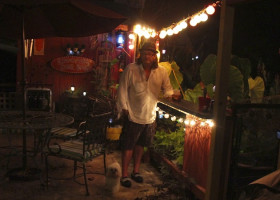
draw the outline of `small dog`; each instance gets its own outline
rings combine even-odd
[[[106,191],[110,192],[112,194],[118,193],[120,186],[121,168],[118,162],[115,161],[107,167],[107,169],[105,181],[105,187]]]

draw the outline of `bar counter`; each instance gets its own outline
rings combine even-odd
[[[194,103],[183,100],[178,101],[170,100],[169,100],[165,98],[160,98],[159,101],[159,108],[161,104],[168,107],[173,109],[179,112],[186,114],[191,114],[203,119],[211,119],[213,118],[213,114],[210,112],[203,112],[199,111],[199,109],[198,104],[194,104]]]

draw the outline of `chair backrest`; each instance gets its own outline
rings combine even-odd
[[[105,112],[107,113],[95,114],[90,114],[87,119],[85,123],[81,125],[84,126],[83,143],[83,153],[84,155],[89,152],[90,152],[90,154],[94,156],[101,152],[103,149],[105,145],[106,139],[106,130],[109,123],[109,119],[111,116],[112,112]]]
[[[51,89],[47,88],[35,88],[31,87],[33,88],[26,88],[25,92],[26,104],[26,106],[25,104],[27,110],[36,111],[47,111],[51,112],[53,109],[52,97],[52,93]]]

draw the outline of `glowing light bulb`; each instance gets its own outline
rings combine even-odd
[[[165,118],[169,118],[169,114],[166,113],[164,116]]]
[[[178,25],[174,27],[173,30],[174,34],[176,34],[182,30],[182,28]]]
[[[209,123],[208,123],[210,127],[213,127],[214,126],[214,122],[213,121],[209,121]]]
[[[132,44],[130,44],[129,47],[130,50],[134,49],[134,45]]]
[[[72,85],[70,89],[73,93],[75,91],[75,87],[73,86]]]
[[[200,16],[202,22],[204,22],[208,20],[208,15],[204,13],[203,12]]]
[[[159,115],[162,115],[163,113],[163,111],[161,109],[159,112]]]
[[[165,30],[162,30],[160,33],[159,37],[162,39],[164,39],[166,37],[167,33]]]
[[[135,35],[133,34],[129,34],[129,39],[134,40],[135,40]]]
[[[176,116],[172,116],[171,119],[173,121],[177,120],[176,119]]]
[[[159,107],[155,107],[157,108],[154,110],[159,111]]]
[[[211,120],[207,120],[206,123],[211,127],[215,126],[214,125],[214,122]]]
[[[167,31],[167,35],[171,36],[172,34],[173,36],[173,30],[172,29],[168,29]]]
[[[142,25],[138,24],[134,27],[134,32],[137,33],[141,30],[141,26]]]
[[[197,123],[193,120],[191,120],[190,123],[191,126],[193,126]]]
[[[206,13],[210,15],[214,14],[215,12],[215,8],[211,5],[209,5],[206,9]]]
[[[83,94],[83,96],[86,96],[87,94],[88,93],[84,91]]]
[[[190,25],[192,26],[196,26],[197,24],[197,23],[193,17],[190,21]]]
[[[113,123],[113,119],[111,118],[109,118],[109,123]]]
[[[182,29],[188,28],[186,27],[188,26],[186,22],[186,21],[184,21],[179,24]]]
[[[150,37],[150,35],[147,30],[143,32],[145,33],[143,34],[146,39],[149,39]]]
[[[199,15],[195,15],[194,18],[194,19],[196,23],[197,24],[201,22],[201,19]]]
[[[184,121],[183,118],[181,118],[177,120],[179,121],[177,122],[182,123]]]
[[[185,125],[189,125],[190,123],[190,121],[188,120],[186,120],[184,121]]]

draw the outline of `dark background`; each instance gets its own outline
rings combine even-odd
[[[232,47],[232,53],[240,57],[249,58],[252,65],[252,73],[255,73],[259,60],[263,61],[267,70],[273,74],[280,72],[280,58],[279,54],[280,42],[280,27],[279,23],[280,15],[280,4],[278,0],[257,0],[253,1],[244,1],[249,3],[242,3],[235,5],[235,16]],[[196,27],[189,27],[178,34],[160,41],[163,48],[167,49],[168,57],[169,60],[175,60],[180,67],[185,76],[189,79],[188,76],[192,76],[193,82],[199,79],[198,75],[199,67],[207,55],[211,53],[217,54],[217,48],[219,32],[220,8],[217,8],[215,14],[209,18],[207,22],[198,24]],[[131,9],[132,13],[148,25],[158,30],[162,28],[167,27],[201,10],[214,1],[206,0],[196,1],[198,0],[146,0],[144,6],[132,6],[132,2],[128,3]],[[16,71],[16,53],[0,48],[0,84],[7,83],[15,83]],[[17,46],[17,41],[8,41],[8,45]],[[185,87],[192,87],[194,83],[187,82]],[[199,56],[199,60],[192,60],[194,56]],[[0,40],[0,43],[7,43],[7,41]]]

